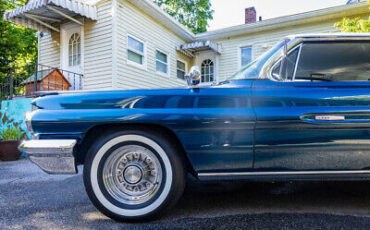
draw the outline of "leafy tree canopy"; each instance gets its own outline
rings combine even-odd
[[[343,18],[342,21],[339,22],[334,25],[343,32],[356,33],[361,33],[370,32],[370,16],[369,19],[352,18],[352,19],[347,18]]]
[[[27,0],[1,0],[0,3],[0,78],[6,74],[9,70],[9,68],[17,68],[17,70],[21,70],[18,67],[30,66],[36,62],[37,58],[37,40],[36,31],[19,25],[14,24],[9,22],[3,21],[3,15],[6,10],[12,10],[25,4]]]
[[[211,8],[211,4],[209,0],[152,0],[156,4],[182,24],[189,28],[192,32],[197,33],[203,32],[207,31],[208,21],[209,19],[213,19],[213,15],[214,11]]]

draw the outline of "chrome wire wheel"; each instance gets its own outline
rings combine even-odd
[[[129,205],[139,205],[145,203],[156,195],[160,188],[162,183],[163,173],[160,162],[155,154],[149,149],[139,145],[124,145],[113,151],[107,159],[104,164],[102,173],[104,186],[111,197],[121,203]]]

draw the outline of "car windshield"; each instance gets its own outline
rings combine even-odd
[[[230,77],[228,80],[251,79],[254,78],[258,78],[261,70],[267,60],[275,53],[281,48],[285,45],[284,44],[285,40],[282,41],[278,42],[275,46],[266,52],[258,58],[242,68],[242,69]]]

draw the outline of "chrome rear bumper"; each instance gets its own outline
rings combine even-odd
[[[75,161],[75,158],[73,154],[74,148],[77,142],[76,140],[28,140],[21,143],[18,148],[21,152],[25,153],[30,156],[30,160],[37,165],[44,171],[50,174],[77,174],[77,169]]]

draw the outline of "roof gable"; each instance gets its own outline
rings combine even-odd
[[[306,23],[334,17],[343,17],[361,13],[366,13],[370,4],[366,2],[355,3],[348,5],[342,5],[328,8],[291,15],[265,20],[254,23],[230,27],[218,30],[195,34],[178,22],[150,0],[127,0],[129,1],[172,30],[186,40],[191,41],[216,39],[231,36],[235,36],[267,30],[274,29],[281,27]]]
[[[61,76],[64,81],[68,83],[69,87],[73,86],[69,83],[69,82],[64,76],[59,69],[48,69],[46,70],[38,71],[37,74],[37,82],[41,81],[48,76],[54,73],[55,72],[57,72],[59,76]],[[35,74],[32,74],[31,76],[22,82],[22,85],[30,83],[34,83],[35,81]]]

